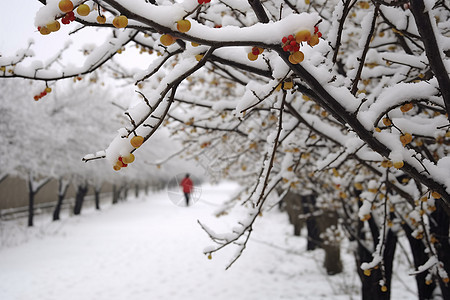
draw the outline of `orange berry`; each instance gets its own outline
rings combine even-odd
[[[317,34],[314,35],[310,37],[312,38],[308,41],[308,44],[312,47],[318,44],[319,42],[319,38]]]
[[[160,38],[160,42],[165,46],[169,46],[171,45],[175,42],[175,38],[172,36],[168,34],[163,34]]]
[[[436,199],[440,199],[441,197],[441,195],[437,192],[433,191],[431,194],[432,197]]]
[[[295,36],[295,39],[297,43],[300,43],[305,41],[309,41],[311,38],[311,32],[308,30],[302,30],[298,32],[297,32]]]
[[[89,6],[86,4],[83,4],[79,5],[77,9],[77,13],[81,16],[87,16],[90,12],[91,11]]]
[[[51,32],[46,26],[42,26],[39,31],[41,31],[39,32],[43,35],[47,35],[51,33]]]
[[[116,165],[114,165],[113,168],[115,171],[118,171],[122,168],[120,166]]]
[[[390,119],[388,118],[383,118],[383,123],[385,126],[389,126],[393,124],[392,123]]]
[[[412,135],[408,133],[406,133],[400,136],[400,141],[402,142],[403,146],[405,146],[410,143],[411,143],[412,139]]]
[[[64,13],[65,13],[69,12],[73,10],[73,3],[69,0],[61,0],[58,5],[60,10]]]
[[[106,17],[104,16],[97,16],[97,22],[101,24],[105,24],[106,22]]]
[[[251,52],[249,52],[248,55],[248,59],[251,61],[255,61],[258,57],[258,55],[256,55]]]
[[[299,51],[298,51],[296,52],[295,52],[289,56],[289,60],[292,64],[296,64],[300,63],[304,60],[304,56],[303,52]]]
[[[289,82],[284,82],[283,87],[283,89],[288,90],[292,89],[293,87],[293,82],[291,81],[287,81]]]
[[[128,24],[128,18],[126,16],[120,15],[121,16],[117,16],[114,18],[112,24],[113,22],[114,27],[119,28],[125,28]]]
[[[191,42],[192,47],[197,47],[201,44],[199,44],[195,42]]]
[[[413,104],[411,103],[407,103],[403,105],[400,108],[400,109],[402,112],[406,112],[412,109],[413,108]]]
[[[130,164],[130,163],[134,162],[135,158],[135,157],[131,152],[129,155],[122,157],[122,162],[126,164]]]
[[[131,145],[135,148],[136,148],[140,147],[143,143],[144,142],[144,138],[141,136],[134,136],[130,141]]]
[[[61,26],[59,22],[56,20],[52,22],[46,25],[46,26],[50,31],[51,32],[55,32],[59,30]]]
[[[399,169],[403,167],[404,166],[404,162],[402,161],[398,161],[400,162],[394,162],[393,166],[397,169]]]
[[[177,22],[177,30],[180,32],[184,33],[189,31],[191,27],[191,22],[188,20],[180,20],[178,21]]]

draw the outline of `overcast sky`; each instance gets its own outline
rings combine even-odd
[[[36,13],[42,5],[38,0],[0,0],[0,54],[3,56],[13,56],[17,49],[27,48],[29,39],[33,39],[35,43],[32,47],[36,56],[32,60],[41,60],[45,61],[53,56],[52,54],[58,52],[69,38],[67,33],[75,28],[76,24],[62,25],[59,31],[43,37],[37,30],[34,23]],[[103,38],[110,30],[98,32],[96,29],[85,29],[72,36],[75,42],[70,52],[65,54],[65,58],[70,57],[73,64],[83,64],[84,58],[78,49],[84,44],[89,43],[94,43],[99,46]],[[141,68],[151,61],[148,57],[137,55],[137,51],[133,47],[115,58],[124,62],[129,66]]]
[[[0,19],[0,53],[5,56],[8,56],[14,53],[17,48],[23,48],[27,46],[27,42],[29,38],[38,36],[39,34],[34,26],[34,17],[35,13],[42,5],[37,0],[1,0]]]

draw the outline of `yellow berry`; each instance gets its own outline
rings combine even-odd
[[[144,138],[141,136],[134,136],[130,141],[131,145],[135,148],[136,148],[140,147],[143,143],[144,142]]]
[[[293,87],[293,82],[291,81],[287,81],[289,82],[284,82],[283,87],[283,89],[288,90],[292,89]]]
[[[82,4],[80,5],[79,5],[77,9],[77,13],[81,16],[87,16],[90,12],[90,7],[86,4]]]
[[[174,43],[176,39],[172,36],[168,34],[163,34],[160,38],[160,42],[165,46],[169,46],[173,44]]]
[[[248,55],[248,59],[251,61],[255,61],[258,57],[258,55],[256,55],[251,52],[249,52]]]
[[[382,287],[381,285],[381,290],[382,292],[386,292],[388,290],[386,286],[384,284]]]
[[[196,60],[199,61],[205,56],[202,54],[198,54],[196,55],[195,56]]]
[[[366,269],[365,271],[364,269],[364,275],[369,276],[371,275],[371,270],[370,269]]]
[[[438,192],[434,191],[431,193],[431,196],[436,199],[440,199],[441,197],[441,196]]]
[[[411,103],[407,103],[403,105],[400,108],[400,109],[402,112],[406,112],[412,109],[413,108],[413,104]]]
[[[135,158],[135,156],[131,153],[126,156],[122,157],[122,162],[126,164],[130,164],[130,163],[134,162]]]
[[[383,118],[383,123],[385,126],[389,126],[393,124],[392,123],[390,119],[388,118]]]
[[[298,52],[295,52],[289,56],[289,60],[292,64],[296,64],[301,63],[304,59],[304,54],[300,51],[296,51]]]
[[[46,26],[50,31],[51,32],[55,32],[59,30],[61,26],[59,22],[56,20],[52,22],[46,25]]]
[[[122,15],[118,16],[117,16],[114,18],[112,24],[113,22],[114,27],[119,28],[125,28],[128,24],[128,18],[126,16]]]
[[[106,20],[106,17],[104,16],[97,16],[97,18],[96,18],[98,23],[101,24],[105,24]]]
[[[404,162],[402,161],[397,161],[399,162],[394,162],[393,166],[397,169],[399,169],[403,167],[404,166]]]
[[[46,26],[42,26],[39,31],[41,31],[39,32],[43,35],[47,35],[51,33],[51,32]]]
[[[300,43],[305,41],[309,41],[311,38],[311,32],[308,30],[302,30],[298,32],[297,32],[295,36],[296,42]]]
[[[308,44],[312,47],[318,44],[319,42],[319,38],[317,34],[316,34],[312,36],[311,35],[310,41],[309,39]]]
[[[177,22],[177,30],[180,32],[184,33],[190,30],[191,26],[191,22],[188,20],[180,20],[178,21]]]

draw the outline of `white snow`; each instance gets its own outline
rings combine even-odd
[[[198,219],[215,228],[226,230],[236,225],[232,219],[226,217],[216,218],[212,213],[223,201],[228,200],[238,187],[234,184],[224,183],[220,185],[203,186],[201,200],[189,208],[174,206],[164,191],[141,196],[113,206],[103,207],[101,212],[85,210],[81,216],[64,218],[61,222],[53,223],[46,219],[40,219],[34,229],[16,229],[24,224],[16,224],[15,230],[2,232],[2,241],[8,240],[7,234],[14,236],[26,235],[26,242],[0,248],[0,299],[6,300],[27,299],[102,300],[177,299],[268,299],[347,299],[351,296],[358,298],[359,281],[354,271],[356,267],[348,245],[342,248],[342,253],[345,273],[328,277],[322,266],[323,256],[322,249],[306,253],[306,238],[292,236],[292,227],[288,224],[287,215],[274,209],[257,219],[252,238],[242,256],[228,271],[224,268],[236,249],[224,249],[214,254],[211,261],[202,252],[212,243],[197,223]],[[402,288],[393,290],[393,299],[411,299],[407,289]],[[394,281],[394,287],[401,283]]]

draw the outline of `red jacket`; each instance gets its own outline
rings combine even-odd
[[[188,177],[186,177],[181,181],[180,186],[182,186],[184,194],[185,193],[191,193],[193,189],[193,184],[192,180]]]

